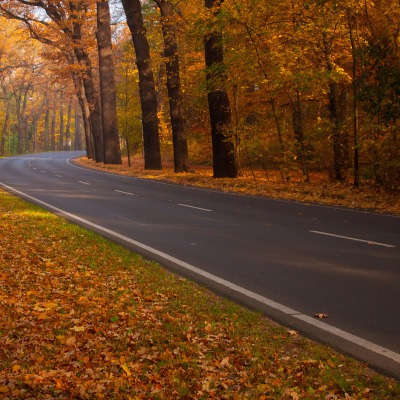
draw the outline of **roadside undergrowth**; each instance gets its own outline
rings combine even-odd
[[[218,297],[202,287],[168,272],[155,263],[147,261],[125,249],[41,209],[0,191],[0,398],[7,399],[308,399],[400,399],[400,386],[398,382],[378,374],[364,365],[325,346],[317,344],[272,322],[259,313],[253,312]]]

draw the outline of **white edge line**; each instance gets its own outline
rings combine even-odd
[[[192,208],[195,209],[208,212],[212,212],[214,210],[198,207],[185,204],[180,203],[177,205],[184,207]]]
[[[267,298],[214,275],[158,250],[94,223],[58,208],[6,185],[0,182],[3,187],[50,209],[73,220],[81,222],[88,226],[95,228],[98,230],[120,239],[135,246],[176,264],[186,269],[223,286],[268,306],[285,314],[291,316],[348,341],[375,353],[382,355],[393,360],[400,364],[400,354],[397,353],[342,330],[325,323],[321,322],[299,312]]]
[[[89,185],[89,183],[87,182],[81,181],[77,181],[82,184]]]
[[[367,240],[359,239],[351,237],[334,234],[325,232],[311,230],[308,232],[322,235],[329,236],[348,240],[366,243],[371,245],[375,245],[380,246],[391,248],[395,248],[396,246],[388,244],[377,242]]]

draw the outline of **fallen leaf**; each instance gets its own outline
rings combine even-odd
[[[83,326],[75,326],[69,329],[72,330],[76,332],[81,332],[85,331],[85,327]]]
[[[323,313],[316,313],[314,316],[317,318],[321,319],[326,318],[328,318],[328,315]]]
[[[72,336],[68,338],[65,343],[68,346],[73,346],[76,342],[76,338],[73,336]]]
[[[128,366],[125,364],[121,364],[121,367],[127,375],[129,378],[132,375],[130,371]]]

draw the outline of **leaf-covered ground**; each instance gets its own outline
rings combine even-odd
[[[277,325],[264,317],[220,298],[201,287],[167,272],[159,266],[62,219],[0,191],[0,399],[284,399],[400,399],[400,384],[374,372],[362,364]]]
[[[366,181],[361,182],[360,187],[355,189],[350,181],[341,183],[334,183],[323,173],[311,173],[309,183],[305,182],[301,173],[296,171],[285,172],[285,176],[291,180],[283,180],[280,171],[270,171],[243,169],[240,177],[233,179],[212,179],[212,166],[194,166],[190,173],[173,173],[173,168],[171,163],[164,162],[162,171],[144,171],[142,159],[133,159],[129,168],[127,158],[123,159],[123,165],[108,165],[98,164],[86,158],[82,158],[77,161],[86,166],[115,173],[172,182],[179,184],[213,188],[222,190],[280,199],[284,199],[305,202],[366,209],[381,212],[385,212],[400,215],[400,192],[384,190]]]

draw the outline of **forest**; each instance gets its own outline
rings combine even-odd
[[[99,163],[120,164],[122,157],[142,156],[145,170],[162,169],[164,162],[173,162],[175,172],[186,172],[192,164],[212,165],[214,178],[237,177],[243,169],[278,170],[282,181],[289,181],[294,172],[301,173],[304,181],[309,181],[312,172],[324,173],[332,182],[351,182],[355,187],[364,182],[395,191],[400,190],[400,2],[388,0],[189,0],[97,0],[9,0],[0,2],[0,156],[48,151],[86,150],[88,157]]]

